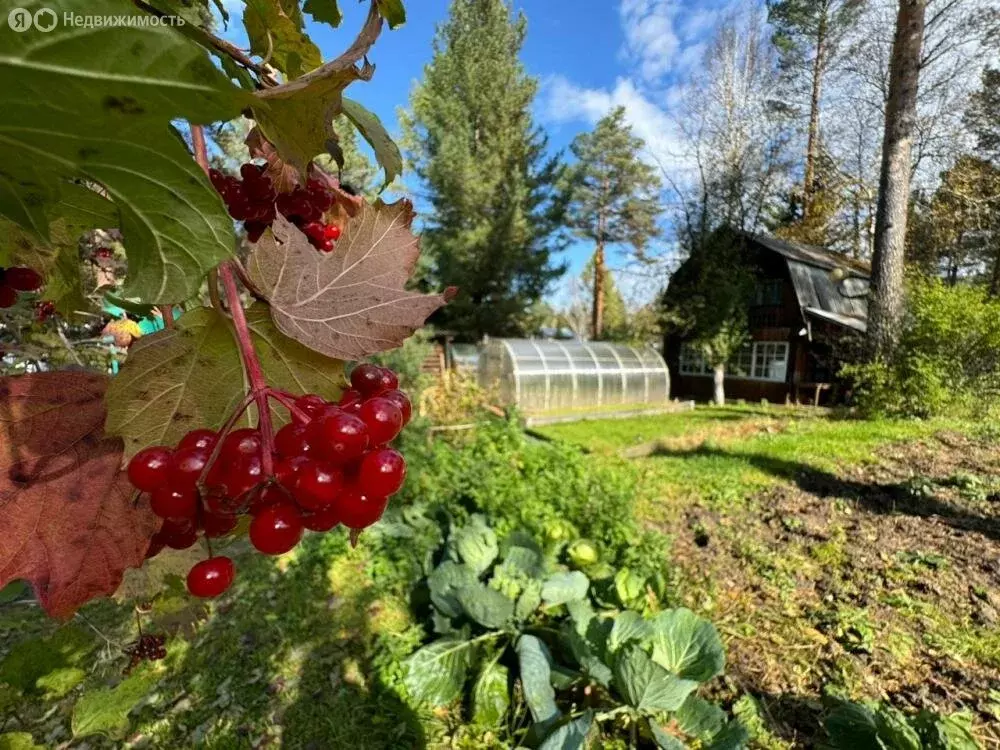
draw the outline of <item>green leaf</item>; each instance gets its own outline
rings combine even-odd
[[[326,23],[335,28],[339,27],[343,19],[337,0],[306,0],[302,10],[311,15],[316,22],[321,22]]]
[[[0,212],[46,240],[49,203],[57,201],[65,179],[83,178],[102,185],[118,207],[130,264],[126,293],[154,302],[174,302],[194,296],[206,271],[234,250],[234,229],[221,200],[186,150],[169,131],[169,121],[178,117],[199,123],[232,118],[248,103],[248,97],[228,81],[199,46],[165,26],[127,25],[86,28],[61,22],[49,33],[8,33],[0,63],[0,83],[7,103],[0,116]],[[112,0],[54,0],[44,4],[59,16],[81,14],[124,18],[145,16],[130,5]],[[4,27],[10,9],[24,4],[18,0],[0,0],[0,30]]]
[[[449,560],[445,560],[428,576],[428,584],[432,602],[439,611],[448,617],[455,618],[462,615],[463,609],[458,597],[457,593],[460,588],[477,582],[475,572],[468,566]]]
[[[133,315],[143,318],[151,318],[155,317],[156,306],[124,299],[107,293],[104,297],[105,302]]]
[[[458,600],[466,614],[473,620],[486,628],[499,629],[512,619],[514,614],[514,602],[502,593],[486,586],[477,580],[476,582],[459,587],[456,593]]]
[[[541,592],[542,588],[541,582],[534,580],[530,580],[524,586],[515,606],[514,616],[516,620],[521,621],[527,620],[537,611],[541,604],[542,600]]]
[[[555,702],[555,692],[551,684],[551,657],[547,648],[543,642],[533,635],[520,635],[515,646],[518,657],[520,676],[527,704],[535,723],[553,722],[560,714]]]
[[[583,634],[569,623],[563,623],[563,636],[570,648],[571,652],[583,671],[591,678],[602,685],[609,686],[612,679],[612,674],[611,670],[604,661],[604,642],[602,628],[598,618],[592,618],[592,627],[584,629]]]
[[[973,715],[967,711],[956,712],[947,716],[939,715],[923,709],[916,717],[915,723],[924,743],[925,750],[981,750],[981,746],[975,738],[973,731]]]
[[[390,185],[392,181],[402,173],[403,163],[402,156],[398,147],[392,139],[377,116],[357,102],[344,96],[342,102],[342,112],[350,120],[373,149],[378,163],[383,167],[385,174],[385,179],[382,186],[383,190]]]
[[[498,664],[493,660],[483,667],[475,683],[472,695],[473,721],[478,724],[488,727],[495,727],[499,725],[506,714],[509,706],[508,671],[506,667]]]
[[[58,699],[66,695],[86,678],[86,674],[82,669],[75,667],[67,667],[65,668],[57,669],[40,678],[36,682],[37,687],[43,691],[47,699]]]
[[[725,713],[717,706],[693,694],[688,696],[683,705],[679,708],[674,716],[680,729],[686,734],[704,740],[708,740],[721,731],[726,723]]]
[[[726,725],[706,746],[706,750],[744,750],[748,745],[750,741],[750,736],[746,728],[738,721],[730,721]]]
[[[31,594],[29,585],[25,581],[19,580],[15,580],[0,589],[0,605],[16,601],[22,598],[29,598]]]
[[[395,29],[402,25],[406,22],[406,15],[404,6],[402,0],[377,0],[378,8],[379,12],[386,21],[391,29]]]
[[[0,734],[0,750],[45,750],[44,746],[35,744],[32,735],[26,732],[9,732]]]
[[[551,731],[539,747],[539,750],[580,750],[586,746],[589,733],[593,722],[594,711],[588,710],[575,719],[563,723]]]
[[[697,686],[697,682],[680,678],[668,672],[661,666],[655,662],[641,649],[635,646],[628,646],[616,655],[614,667],[614,683],[630,706],[643,711],[676,711]]]
[[[407,670],[404,682],[411,694],[418,699],[436,705],[445,705],[458,698],[467,679],[475,650],[475,644],[469,640],[454,638],[442,638],[423,647],[404,661]]]
[[[724,649],[715,627],[708,621],[683,608],[661,612],[651,623],[653,630],[653,660],[677,676],[704,682],[723,672],[725,660]]]
[[[517,571],[534,579],[542,573],[542,555],[533,549],[515,545],[505,548],[501,545],[504,566]]]
[[[353,81],[371,79],[374,69],[366,60],[360,68],[356,64],[362,61],[381,31],[382,20],[373,3],[368,17],[357,38],[344,54],[296,80],[257,92],[253,108],[254,117],[265,136],[276,148],[283,161],[304,175],[309,161],[318,154],[339,149],[333,121],[341,113],[342,91]],[[269,4],[269,0],[251,0],[251,2]]]
[[[229,320],[210,308],[199,308],[185,314],[175,322],[175,328],[140,338],[132,347],[126,362],[109,386],[106,399],[108,405],[107,432],[124,437],[126,460],[149,445],[173,445],[188,431],[197,427],[219,428],[247,392],[241,362]],[[322,356],[277,332],[264,305],[255,305],[246,311],[253,342],[268,382],[274,387],[297,393],[315,393],[334,400],[343,385],[342,363]],[[276,416],[283,420],[285,412],[276,412]]]
[[[828,714],[823,724],[829,736],[829,746],[838,750],[885,750],[878,740],[878,729],[873,712],[862,704],[841,701]]]
[[[93,639],[85,632],[73,626],[62,627],[49,638],[35,638],[22,641],[12,648],[0,663],[0,682],[26,692],[33,692],[37,689],[39,680],[52,673],[78,664],[94,647]]]
[[[658,748],[662,750],[687,750],[685,744],[679,739],[673,735],[666,732],[653,718],[648,718],[648,725]]]
[[[292,79],[320,66],[322,62],[322,53],[303,30],[303,19],[296,0],[245,0],[243,19],[252,53],[268,59],[272,65]]]
[[[496,559],[499,553],[499,548],[496,534],[486,523],[483,517],[477,514],[471,517],[469,523],[454,533],[449,543],[459,559],[472,569],[477,576],[486,571]]]
[[[874,716],[878,737],[885,746],[892,750],[922,750],[923,744],[917,732],[910,724],[905,714],[891,706],[883,704],[879,706]]]
[[[145,667],[136,671],[113,688],[86,693],[77,701],[73,709],[71,724],[73,736],[78,738],[94,734],[101,734],[113,739],[122,737],[129,727],[128,714],[159,680],[162,674],[151,667]]]
[[[552,606],[566,603],[571,601],[584,599],[589,588],[589,580],[585,574],[579,571],[552,574],[543,584],[542,597],[546,606]]]
[[[623,568],[615,574],[614,580],[615,590],[619,601],[622,606],[640,608],[645,601],[645,589],[646,581],[644,577],[627,568]]]
[[[624,610],[614,618],[614,624],[608,640],[608,650],[613,653],[626,644],[633,641],[642,643],[646,643],[652,635],[653,629],[639,614],[631,610]]]

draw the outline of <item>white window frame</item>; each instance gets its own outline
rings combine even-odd
[[[746,374],[734,374],[727,370],[725,378],[766,382],[785,382],[787,378],[790,346],[786,341],[756,341],[745,346],[738,355],[741,365],[747,367]],[[684,376],[707,377],[712,375],[712,368],[708,365],[700,351],[689,343],[683,343],[679,355],[679,373]],[[770,375],[766,377],[760,374],[763,370],[769,352],[781,358],[770,360]],[[776,371],[780,371],[780,377],[776,375]]]

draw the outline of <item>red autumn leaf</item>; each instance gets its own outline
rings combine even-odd
[[[131,486],[120,467],[123,453],[122,440],[104,436],[106,376],[79,372],[49,372],[0,379],[0,577],[0,589],[15,578],[30,582],[43,608],[54,617],[68,617],[91,598],[115,592],[126,568],[142,564],[146,548],[161,523],[144,502],[133,507]]]
[[[302,183],[298,170],[282,160],[273,144],[264,136],[258,127],[254,127],[244,141],[252,158],[262,158],[266,161],[265,171],[278,192],[289,192]]]
[[[266,233],[256,245],[249,261],[249,272],[254,283],[270,301],[272,317],[280,331],[318,352],[337,359],[354,360],[400,346],[429,315],[455,295],[454,287],[434,296],[405,289],[419,254],[419,240],[410,229],[414,215],[410,201],[402,200],[392,204],[362,202],[358,213],[348,221],[332,253],[318,252],[297,228],[279,216],[272,226],[272,233]]]

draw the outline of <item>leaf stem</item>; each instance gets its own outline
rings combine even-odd
[[[269,477],[273,475],[273,429],[268,401],[268,385],[256,353],[231,264],[225,261],[219,267],[219,273],[230,312],[238,346],[250,387],[249,397],[253,399],[258,411],[258,425],[261,435],[262,466],[264,474]]]
[[[311,421],[311,417],[295,405],[295,399],[285,392],[272,389],[270,389],[267,394],[272,398],[277,401],[289,411],[291,415],[302,421],[303,423],[307,423]]]

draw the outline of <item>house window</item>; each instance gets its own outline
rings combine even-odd
[[[681,348],[679,365],[680,373],[684,375],[705,375],[711,373],[711,369],[708,365],[701,351],[696,347],[688,343],[684,343]]]
[[[780,382],[786,379],[789,346],[787,342],[755,342],[743,346],[726,368],[726,376],[731,377]],[[712,369],[705,359],[699,348],[686,342],[680,349],[679,369],[681,374],[699,376],[712,374]]]
[[[781,279],[765,279],[759,281],[755,289],[754,302],[755,306],[778,306],[782,304],[782,299],[783,283]]]
[[[781,382],[785,380],[787,367],[788,353],[788,342],[757,342],[753,344],[752,377],[756,379]]]

